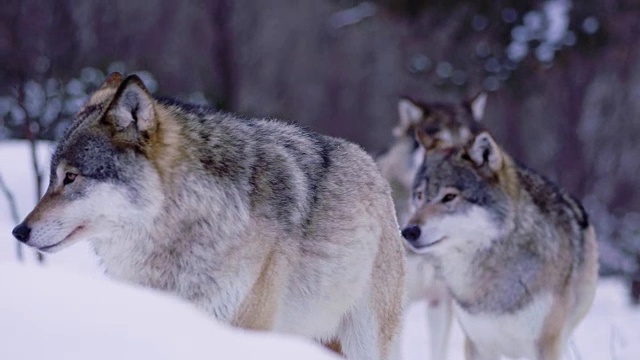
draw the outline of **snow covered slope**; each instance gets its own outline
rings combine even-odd
[[[336,360],[337,356],[309,341],[280,335],[245,331],[224,326],[216,322],[190,305],[172,297],[150,290],[111,281],[104,277],[87,276],[50,267],[22,266],[15,263],[3,263],[0,268],[0,359],[63,359],[67,360],[104,359],[220,359],[281,359]]]

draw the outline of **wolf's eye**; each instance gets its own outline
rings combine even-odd
[[[63,185],[67,185],[71,183],[76,179],[77,175],[77,174],[69,172],[66,172],[65,177],[63,181]]]
[[[446,194],[442,199],[442,203],[447,203],[453,200],[457,197],[457,195],[452,193],[448,193],[450,194]]]

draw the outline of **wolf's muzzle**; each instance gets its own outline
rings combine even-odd
[[[403,229],[401,233],[404,238],[409,241],[412,242],[416,240],[420,237],[421,233],[420,227],[415,225],[413,226],[409,226],[404,229]]]
[[[24,243],[25,243],[29,240],[29,236],[32,228],[28,227],[24,222],[18,225],[13,229],[12,233],[15,238],[20,241]]]

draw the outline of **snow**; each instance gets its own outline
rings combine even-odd
[[[558,44],[564,39],[569,28],[569,11],[571,7],[571,2],[567,0],[555,0],[551,1],[546,1],[543,7],[548,23],[545,32],[545,41],[552,44]]]
[[[570,348],[565,356],[565,360],[636,360],[640,359],[640,308],[629,305],[624,284],[616,279],[605,279],[600,281],[592,309],[573,334]],[[409,307],[405,314],[403,347],[403,360],[423,360],[428,359],[428,334],[426,326],[427,313],[425,304],[418,303]],[[464,360],[463,343],[463,333],[458,325],[454,324],[448,353],[451,360]],[[572,349],[578,355],[571,355]]]
[[[326,350],[304,339],[235,329],[221,325],[188,304],[170,296],[150,290],[112,281],[104,277],[82,275],[61,269],[19,265],[15,263],[0,264],[0,289],[4,295],[0,303],[0,359],[32,359],[47,358],[70,359],[117,359],[121,358],[154,359],[256,359],[260,358],[330,360],[338,358]]]
[[[209,358],[222,359],[336,359],[325,350],[303,339],[281,335],[251,332],[223,326],[178,299],[146,289],[114,282],[104,276],[97,259],[86,243],[80,243],[46,258],[45,266],[36,266],[34,253],[25,247],[26,265],[19,265],[15,259],[15,242],[10,233],[14,225],[5,198],[0,194],[0,303],[0,359],[34,359],[38,358],[71,359],[114,359],[118,358],[191,359]],[[565,356],[565,360],[635,360],[640,359],[640,309],[629,306],[625,286],[615,278],[600,281],[592,310],[574,332],[571,349]],[[36,202],[31,164],[27,144],[22,141],[0,142],[0,174],[17,197],[19,214],[24,217]],[[403,360],[427,360],[429,355],[425,304],[419,303],[409,307],[405,314],[402,343]],[[463,333],[455,323],[449,345],[449,360],[463,360]],[[47,182],[50,143],[41,143],[38,147],[38,156]]]

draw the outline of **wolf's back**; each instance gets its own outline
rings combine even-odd
[[[203,169],[202,176],[210,176],[240,187],[246,195],[247,204],[255,213],[275,219],[290,231],[303,231],[312,221],[313,213],[320,201],[334,201],[336,206],[354,206],[345,199],[356,200],[358,194],[363,194],[359,200],[381,202],[380,211],[389,211],[392,216],[394,209],[386,206],[391,204],[389,188],[372,159],[361,147],[344,140],[315,133],[297,125],[266,119],[246,119],[218,112],[206,111],[200,107],[190,107],[174,102],[164,103],[181,123],[181,137],[185,138],[191,160],[201,164],[196,166]],[[379,195],[369,196],[368,192]]]

